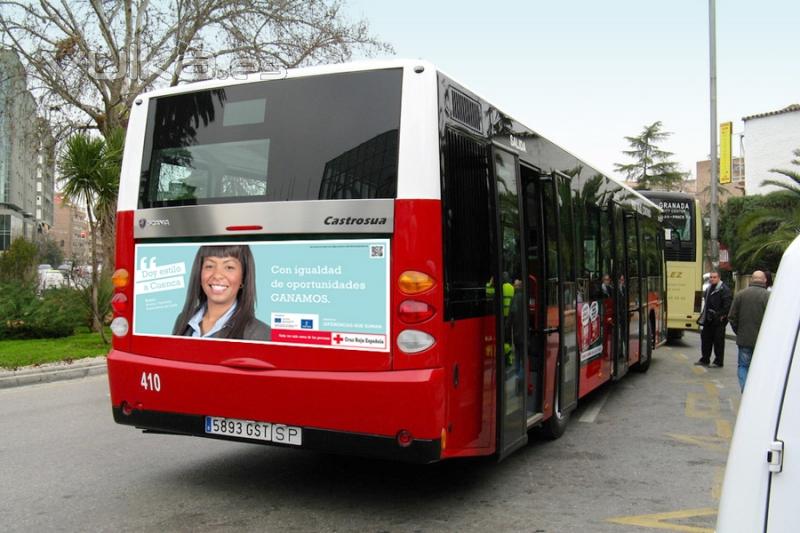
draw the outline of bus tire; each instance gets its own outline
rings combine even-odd
[[[683,338],[683,330],[675,329],[667,329],[667,342],[670,343],[677,341]]]
[[[562,413],[560,409],[559,388],[557,385],[554,396],[554,408],[552,416],[543,423],[540,429],[540,434],[545,438],[549,440],[555,440],[561,437],[566,430],[570,417],[570,412]]]
[[[648,321],[648,331],[644,353],[644,357],[640,359],[639,363],[634,367],[637,372],[642,373],[646,373],[650,366],[652,359],[653,348],[655,344],[655,330],[654,319],[651,315]]]

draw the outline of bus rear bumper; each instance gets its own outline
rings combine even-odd
[[[130,425],[148,432],[202,437],[248,443],[263,444],[292,448],[298,448],[334,453],[403,461],[422,464],[435,462],[441,459],[440,439],[428,440],[416,439],[406,447],[400,447],[396,438],[392,437],[344,432],[303,427],[303,442],[301,446],[296,446],[271,442],[256,441],[245,438],[211,435],[205,433],[205,417],[201,415],[192,415],[139,410],[134,410],[126,415],[121,407],[112,407],[115,422],[125,425]]]
[[[443,372],[441,368],[413,370],[369,372],[337,372],[273,370],[250,371],[214,365],[191,363],[137,355],[113,349],[107,359],[114,419],[118,423],[156,432],[292,447],[421,463],[433,462],[441,458],[441,436],[444,425],[444,397]],[[302,442],[300,446],[205,433],[206,416],[258,421],[302,428]],[[397,436],[402,429],[414,436],[409,445],[400,446]]]

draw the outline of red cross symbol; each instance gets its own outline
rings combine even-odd
[[[341,335],[337,334],[333,339],[337,344],[341,343],[344,339]]]

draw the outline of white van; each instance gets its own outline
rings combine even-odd
[[[779,533],[800,531],[800,343],[797,338],[800,331],[800,236],[787,249],[782,259],[756,345],[737,419],[727,463],[717,525],[718,533],[747,533],[760,532]]]
[[[40,290],[46,290],[52,288],[60,288],[66,286],[66,281],[62,272],[58,270],[51,269],[47,270],[39,270],[39,286]]]

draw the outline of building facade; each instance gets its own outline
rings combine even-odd
[[[60,194],[55,195],[54,224],[49,235],[62,252],[65,260],[70,260],[76,265],[89,264],[90,256],[90,241],[88,221],[84,210],[70,203]]]
[[[740,157],[733,157],[731,163],[731,184],[718,184],[718,201],[721,206],[731,198],[745,195],[745,165],[744,158]],[[693,182],[693,188],[692,192],[698,200],[701,206],[703,213],[708,213],[710,204],[711,196],[710,178],[711,174],[711,160],[705,160],[696,162],[696,178]]]
[[[798,167],[791,162],[795,157],[793,151],[800,148],[800,104],[793,104],[783,109],[744,117],[744,139],[746,167],[745,178],[745,186],[747,195],[768,193],[778,189],[774,186],[764,185],[764,180],[771,179],[787,183],[792,183],[788,178],[770,170],[775,169],[798,171]]]
[[[32,241],[52,227],[55,162],[55,142],[46,121],[37,117],[36,102],[27,87],[27,79],[23,66],[15,53],[9,50],[0,49],[0,251],[6,250],[14,239],[20,236]]]

